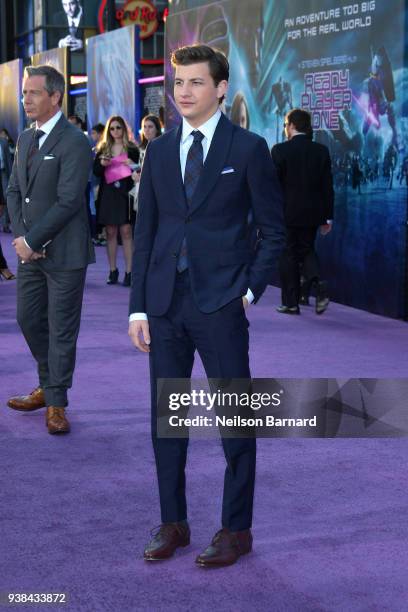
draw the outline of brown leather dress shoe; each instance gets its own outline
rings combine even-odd
[[[240,556],[251,552],[252,548],[252,535],[250,529],[242,531],[232,532],[225,528],[216,533],[210,545],[196,559],[196,564],[202,567],[222,567],[234,564]]]
[[[15,410],[22,411],[32,411],[46,406],[46,404],[43,390],[40,386],[32,391],[29,395],[23,396],[17,396],[13,397],[8,400],[7,405],[11,408]]]
[[[186,520],[181,522],[167,523],[161,524],[156,534],[152,532],[153,537],[147,546],[144,551],[144,559],[147,561],[154,561],[167,559],[172,556],[178,547],[187,547],[190,543],[190,529]]]
[[[64,433],[68,433],[70,430],[70,425],[65,415],[65,409],[62,407],[55,407],[51,406],[47,408],[46,417],[46,424],[48,428],[48,432],[51,434]]]

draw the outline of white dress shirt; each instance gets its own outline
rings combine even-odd
[[[41,129],[44,133],[44,134],[39,140],[39,148],[40,150],[42,146],[50,133],[62,115],[62,111],[60,110],[50,119],[42,125],[40,128],[36,122],[36,129]]]
[[[39,150],[42,146],[52,130],[62,115],[62,111],[60,110],[49,120],[39,127],[36,122],[36,129],[41,129],[44,133],[39,140]],[[27,247],[31,249],[30,245],[29,245],[24,236],[24,241]],[[42,246],[45,248],[51,241],[51,240]]]
[[[180,142],[180,164],[183,182],[188,152],[193,142],[194,137],[191,133],[197,130],[201,132],[204,136],[201,142],[203,149],[203,162],[205,162],[214,134],[221,116],[221,112],[218,108],[214,115],[203,124],[196,128],[192,127],[185,118],[183,118],[182,127],[182,132]],[[137,320],[147,320],[147,317],[146,313],[132,313],[129,318],[130,322]],[[250,304],[254,301],[254,296],[249,288],[245,296]]]

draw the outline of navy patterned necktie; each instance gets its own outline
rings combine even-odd
[[[46,133],[38,128],[34,133],[30,146],[27,157],[27,170],[29,175],[33,160],[34,156],[39,150],[39,142],[41,137]]]
[[[188,151],[185,169],[184,180],[184,184],[188,205],[191,206],[191,201],[203,168],[203,152],[202,141],[204,136],[200,131],[196,130],[191,133],[193,137],[193,142]]]
[[[196,130],[191,133],[193,137],[193,142],[190,147],[187,156],[184,177],[184,185],[188,206],[190,206],[192,202],[192,198],[196,189],[201,173],[203,166],[203,152],[202,141],[204,136],[200,131]],[[177,269],[180,274],[188,268],[186,239],[184,236],[177,263]]]

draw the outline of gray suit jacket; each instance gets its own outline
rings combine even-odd
[[[60,269],[79,269],[95,261],[94,252],[90,236],[85,193],[92,161],[91,148],[85,135],[62,116],[53,129],[33,159],[29,179],[27,173],[27,158],[34,131],[33,127],[24,131],[18,139],[13,168],[7,192],[7,203],[13,231],[15,237],[24,236],[30,247],[35,251],[41,251],[46,243],[50,242],[46,247],[46,257]]]

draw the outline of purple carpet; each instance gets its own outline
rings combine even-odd
[[[15,282],[0,283],[0,351],[2,404],[0,422],[0,592],[67,592],[68,605],[48,608],[75,611],[243,611],[304,612],[329,611],[408,611],[408,510],[407,443],[405,439],[355,439],[351,440],[275,439],[260,440],[254,520],[254,552],[231,568],[209,571],[194,567],[194,560],[219,527],[224,459],[218,441],[192,440],[188,468],[188,494],[192,544],[173,559],[159,564],[146,564],[140,557],[150,529],[160,523],[153,457],[150,444],[147,357],[132,349],[127,336],[127,288],[105,285],[107,270],[104,249],[97,249],[97,264],[89,268],[74,385],[70,395],[71,435],[56,438],[46,433],[43,409],[32,414],[15,413],[5,406],[8,396],[31,391],[37,384],[34,363],[15,322]],[[300,317],[279,316],[274,310],[279,301],[279,292],[271,287],[258,305],[250,308],[252,374],[257,377],[406,377],[408,370],[407,323],[379,317],[333,303],[321,318],[305,307]],[[0,236],[11,269],[16,269],[8,237]],[[44,606],[18,606],[22,610],[44,609]],[[202,375],[201,365],[197,365],[195,375]]]

